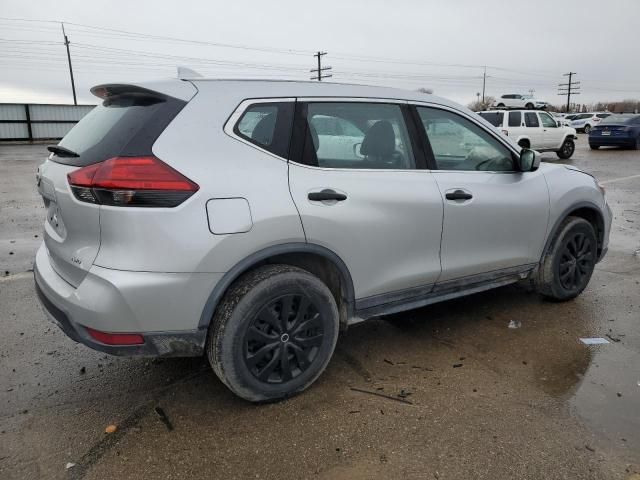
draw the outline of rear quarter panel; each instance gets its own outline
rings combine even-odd
[[[108,268],[139,271],[170,272],[226,272],[236,263],[255,251],[276,244],[290,242],[304,242],[305,238],[297,211],[289,193],[287,163],[230,137],[223,130],[227,119],[243,99],[241,93],[216,91],[216,83],[203,84],[195,96],[160,136],[153,146],[153,154],[197,183],[201,189],[178,208],[158,209],[103,207],[101,211],[102,246],[94,264]],[[248,232],[218,235],[210,232],[206,206],[210,199],[245,198],[251,211],[252,225]]]

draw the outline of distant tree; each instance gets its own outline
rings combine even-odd
[[[467,105],[469,109],[476,112],[486,110],[495,102],[495,98],[491,96],[485,96],[484,102],[479,99]]]

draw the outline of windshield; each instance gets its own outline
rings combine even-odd
[[[629,124],[636,118],[640,118],[640,115],[630,114],[613,114],[603,119],[600,123],[600,125],[615,124]]]

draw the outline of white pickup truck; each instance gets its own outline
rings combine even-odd
[[[569,159],[575,151],[576,129],[563,125],[546,112],[539,111],[519,110],[506,111],[502,110],[492,110],[490,111],[479,112],[479,115],[493,125],[504,134],[513,138],[522,148],[530,148],[542,152],[551,151],[555,152],[560,159]]]

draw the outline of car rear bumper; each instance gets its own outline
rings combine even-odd
[[[588,141],[590,146],[607,146],[630,147],[635,146],[637,139],[633,137],[626,137],[604,136],[590,136]]]
[[[93,266],[77,288],[69,284],[57,274],[51,265],[48,252],[43,243],[37,253],[34,267],[35,289],[49,319],[58,325],[66,335],[75,341],[99,351],[115,355],[168,356],[198,356],[203,353],[207,330],[197,328],[201,313],[207,297],[223,274],[203,274],[132,272],[111,270]],[[143,335],[144,343],[139,345],[108,345],[95,340],[88,332],[87,327],[103,332],[116,333],[134,333]]]

